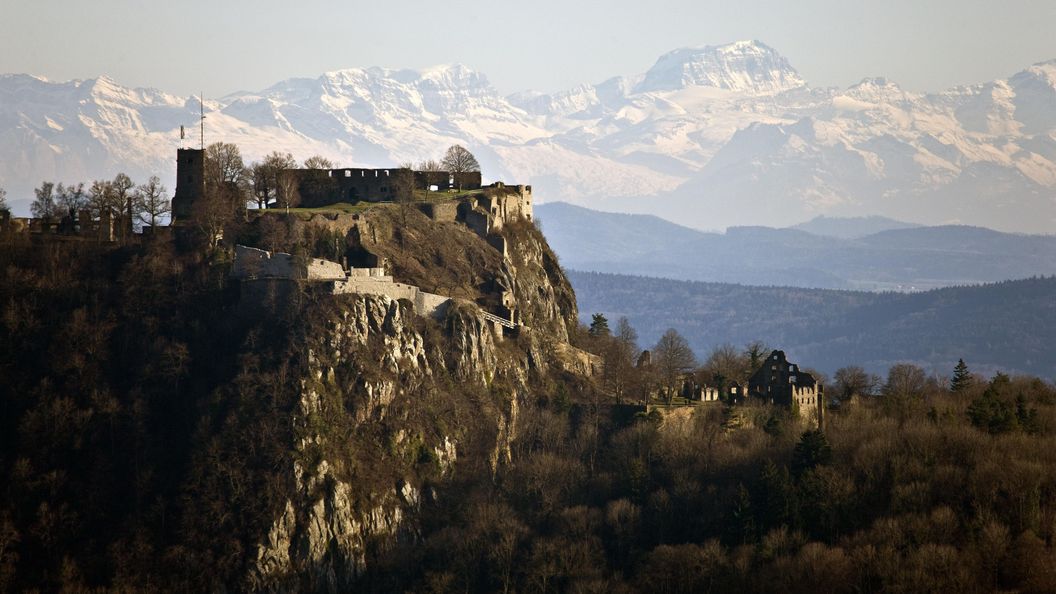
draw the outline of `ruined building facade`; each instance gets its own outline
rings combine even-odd
[[[748,381],[747,396],[768,403],[798,408],[800,416],[818,422],[821,416],[823,401],[823,388],[812,374],[801,371],[797,364],[790,363],[783,351],[774,350]]]
[[[294,193],[293,202],[303,207],[319,207],[340,203],[411,201],[415,191],[445,191],[451,189],[476,190],[481,188],[481,172],[416,171],[405,168],[375,169],[351,168],[326,170],[306,169],[291,169],[280,172],[279,187],[289,187]]]

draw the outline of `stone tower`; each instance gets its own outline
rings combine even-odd
[[[190,219],[195,205],[198,201],[203,199],[205,194],[205,159],[204,150],[196,149],[178,149],[177,154],[177,180],[175,193],[172,202],[172,223],[182,223]]]

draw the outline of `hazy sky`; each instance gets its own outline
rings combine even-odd
[[[867,76],[885,76],[913,90],[932,90],[1007,76],[1035,62],[1056,58],[1056,0],[725,0],[587,0],[455,0],[370,2],[185,0],[3,0],[0,9],[0,72],[35,73],[58,81],[107,74],[126,85],[151,86],[187,95],[202,89],[210,96],[261,88],[291,76],[316,76],[324,71],[355,66],[420,67],[458,61],[486,74],[502,93],[528,89],[552,91],[647,69],[660,54],[680,46],[718,44],[740,39],[759,39],[784,54],[812,86],[849,85]]]

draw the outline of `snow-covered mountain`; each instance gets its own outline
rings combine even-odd
[[[313,79],[290,79],[258,92],[242,92],[206,102],[206,141],[235,142],[251,160],[278,149],[302,158],[319,153],[343,165],[382,165],[437,157],[450,143],[464,143],[479,157],[487,178],[531,182],[540,201],[562,200],[602,209],[657,213],[701,229],[750,224],[785,226],[818,216],[878,215],[929,224],[957,222],[1030,232],[1056,232],[1056,61],[1035,65],[1006,79],[928,94],[910,92],[883,78],[869,78],[847,89],[811,89],[784,57],[759,41],[744,41],[726,45],[678,49],[660,57],[649,71],[551,94],[525,92],[503,98],[481,74],[458,64],[419,71],[361,68],[335,71]],[[23,208],[41,180],[70,182],[127,173],[138,179],[157,173],[172,187],[179,126],[186,125],[196,145],[199,102],[154,90],[124,88],[108,78],[56,83],[25,75],[0,75],[0,183]]]

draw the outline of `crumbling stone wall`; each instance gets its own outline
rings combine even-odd
[[[436,222],[456,222],[458,215],[458,203],[452,200],[438,202],[421,202],[417,204],[418,208],[427,216],[432,220]]]
[[[380,169],[344,168],[329,170],[294,169],[279,172],[281,188],[291,183],[299,206],[307,207],[320,207],[343,202],[348,203],[411,200],[414,188],[414,171],[402,168]]]
[[[415,171],[405,168],[372,169],[362,168],[341,168],[328,170],[292,169],[280,172],[280,188],[290,184],[294,189],[297,203],[305,207],[320,207],[338,203],[401,201],[411,200],[415,190],[427,191],[435,187],[439,191],[445,191],[455,187],[464,190],[476,190],[481,188],[481,172],[454,173],[443,171]]]
[[[486,237],[501,230],[505,225],[518,220],[532,221],[534,214],[531,187],[523,185],[509,186],[497,182],[480,193],[463,199],[459,207],[459,218],[476,233],[482,237]]]
[[[264,278],[319,281],[343,280],[347,277],[340,263],[319,259],[306,259],[283,253],[274,253],[244,246],[236,246],[236,255],[231,276],[244,280],[260,279]]]

